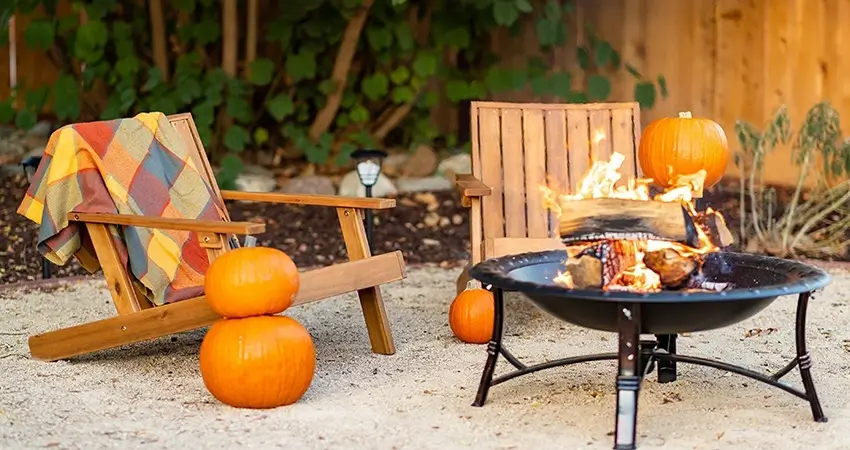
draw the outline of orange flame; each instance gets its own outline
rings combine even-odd
[[[622,153],[614,152],[609,161],[595,161],[576,187],[574,194],[557,193],[546,185],[540,187],[545,207],[555,212],[556,216],[560,216],[563,202],[597,198],[612,198],[648,201],[680,202],[692,216],[698,216],[693,199],[702,195],[706,173],[703,169],[694,174],[680,175],[673,179],[673,186],[652,198],[648,187],[653,179],[628,179],[625,185],[616,186],[623,175],[618,170],[626,158]],[[634,241],[636,258],[636,264],[620,272],[604,289],[644,292],[657,291],[661,289],[660,275],[648,268],[643,261],[644,255],[649,252],[665,249],[671,249],[686,257],[694,257],[718,250],[701,227],[696,227],[700,245],[696,249],[678,243],[656,240]],[[574,287],[572,278],[568,272],[562,270],[555,279],[556,282],[570,288]],[[580,252],[592,244],[567,246],[567,253],[570,258],[576,257]],[[594,133],[593,139],[604,139],[605,135],[601,133]],[[707,214],[715,212],[708,207]]]

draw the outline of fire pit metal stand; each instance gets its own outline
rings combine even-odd
[[[488,354],[473,406],[483,406],[491,387],[520,376],[546,369],[593,361],[618,360],[615,432],[615,449],[636,449],[637,401],[642,378],[657,366],[660,381],[676,379],[675,362],[711,367],[744,376],[783,390],[809,402],[814,421],[827,422],[818,398],[811,373],[812,361],[807,349],[805,339],[805,325],[808,302],[811,297],[812,291],[799,293],[796,314],[796,357],[775,373],[767,375],[742,367],[714,360],[675,354],[675,335],[656,335],[657,340],[640,341],[641,327],[641,302],[618,302],[618,329],[619,339],[618,352],[593,354],[563,358],[529,366],[523,363],[505,348],[503,343],[504,309],[503,289],[489,285],[494,294],[495,310],[493,330],[493,337],[486,348]],[[793,370],[795,366],[799,368],[804,387],[802,391],[779,381]],[[495,368],[500,354],[517,370],[494,378]]]

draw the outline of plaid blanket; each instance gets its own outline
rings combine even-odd
[[[38,249],[51,262],[63,266],[73,255],[92,274],[101,267],[90,251],[84,225],[67,221],[68,212],[114,213],[173,218],[222,220],[226,215],[224,206],[193,157],[182,138],[163,113],[143,113],[131,118],[75,124],[57,129],[51,136],[28,191],[17,212],[39,224]],[[202,295],[204,275],[209,264],[206,252],[200,245],[195,232],[110,226],[110,232],[122,261],[128,268],[136,284],[154,304],[160,305]]]

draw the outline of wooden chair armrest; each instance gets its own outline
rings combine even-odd
[[[91,213],[72,212],[68,214],[68,220],[79,222],[141,227],[165,230],[175,230],[227,234],[250,235],[260,234],[266,231],[265,223],[241,222],[231,222],[204,220],[169,218],[123,214]]]
[[[488,196],[492,194],[492,188],[486,185],[471,174],[457,174],[455,182],[464,197],[477,197]]]
[[[224,200],[233,200],[302,205],[313,206],[325,206],[341,208],[376,209],[390,209],[395,207],[396,203],[395,199],[387,198],[371,198],[324,195],[300,194],[291,194],[222,190],[221,195]]]

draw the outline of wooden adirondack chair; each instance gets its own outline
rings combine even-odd
[[[614,150],[627,156],[621,168],[623,179],[640,176],[637,152],[641,129],[638,103],[555,104],[472,102],[470,109],[472,152],[472,174],[457,175],[456,180],[464,205],[470,207],[471,266],[488,258],[519,253],[563,248],[557,237],[558,218],[544,207],[540,186],[545,184],[559,192],[570,192],[596,159],[608,160]],[[458,277],[457,292],[463,291],[468,280],[467,266]]]
[[[203,297],[189,299],[162,306],[154,306],[136,289],[124,267],[120,263],[118,253],[109,236],[108,225],[126,225],[164,229],[196,231],[211,260],[230,249],[230,237],[235,234],[250,235],[265,232],[265,224],[247,222],[207,221],[126,215],[69,213],[70,220],[84,223],[111,293],[118,316],[33,336],[28,339],[32,358],[44,360],[57,360],[207,326],[220,318],[208,305]],[[336,209],[350,261],[301,273],[300,289],[292,306],[298,305],[357,291],[364,314],[373,352],[383,354],[393,354],[395,349],[379,285],[407,277],[402,254],[398,251],[377,256],[371,256],[364,229],[362,213],[364,208],[386,209],[395,207],[395,200],[379,198],[352,198],[332,196],[219,191],[211,168],[190,113],[169,116],[170,121],[184,138],[188,148],[196,151],[195,163],[204,170],[210,184],[222,199],[332,207]]]

